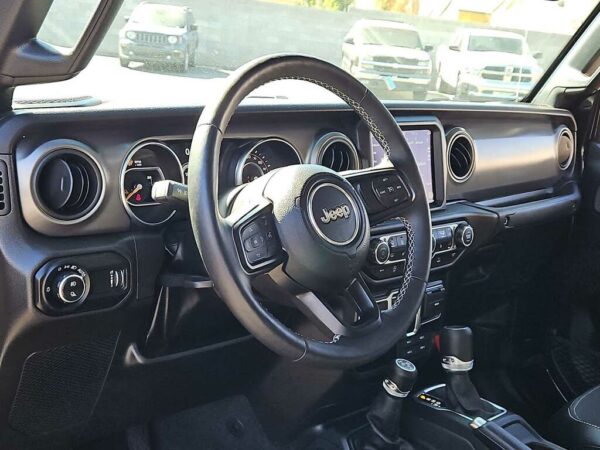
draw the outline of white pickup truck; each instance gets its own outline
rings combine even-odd
[[[363,19],[356,22],[344,39],[342,49],[342,60],[341,67],[349,72],[380,95],[389,96],[391,91],[407,93],[411,93],[413,98],[417,100],[425,100],[430,85],[432,65],[429,52],[433,48],[423,45],[419,33],[414,26],[400,22],[381,20],[367,20]]]
[[[439,46],[436,53],[435,64],[437,75],[436,90],[449,94],[454,94],[457,99],[474,100],[519,100],[531,90],[543,72],[536,60],[541,54],[532,55],[523,36],[516,33],[484,29],[464,29],[456,32],[449,46]]]

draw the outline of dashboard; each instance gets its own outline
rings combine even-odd
[[[304,159],[299,152],[290,142],[280,137],[269,137],[246,140],[242,139],[226,140],[224,144],[226,151],[225,158],[231,162],[223,167],[224,187],[230,189],[250,182],[274,170],[296,164],[311,163],[320,164],[339,172],[353,170],[371,166],[385,166],[388,161],[380,145],[374,137],[370,135],[370,160],[362,164],[358,151],[351,138],[340,132],[324,132],[316,137],[315,142]],[[125,160],[121,173],[121,186],[124,205],[131,218],[144,225],[162,225],[174,216],[177,211],[154,201],[151,195],[153,184],[158,181],[170,180],[187,185],[188,177],[188,163],[191,145],[191,139],[164,139],[143,142],[134,147]],[[434,168],[434,135],[438,134],[436,142],[441,142],[440,136],[443,131],[439,123],[431,117],[428,122],[406,125],[403,129],[407,142],[415,157],[421,174],[430,204],[436,204]],[[436,174],[443,179],[443,173]]]
[[[239,357],[221,358],[221,343],[247,340],[247,335],[215,295],[192,234],[187,209],[155,203],[150,195],[152,185],[162,178],[186,183],[191,140],[200,114],[199,108],[115,108],[101,105],[95,107],[16,111],[0,119],[0,239],[3,285],[2,323],[5,333],[0,414],[9,417],[13,400],[22,380],[20,368],[35,356],[73,351],[83,359],[105,353],[106,368],[98,371],[103,377],[110,366],[114,346],[119,343],[119,363],[131,368],[152,368],[164,362],[203,354],[207,344],[217,350],[219,361],[239,361]],[[411,333],[398,346],[398,356],[411,359],[431,351],[433,333],[444,312],[445,293],[455,288],[451,279],[464,275],[469,287],[488,276],[487,267],[493,270],[498,247],[520,233],[512,230],[548,223],[573,216],[580,203],[581,154],[574,117],[567,111],[526,106],[486,106],[433,103],[403,103],[389,106],[413,151],[429,196],[432,227],[431,269],[424,296]],[[391,187],[384,156],[365,124],[344,105],[242,105],[231,121],[222,144],[219,189],[224,193],[287,164],[321,164],[340,172],[376,166],[381,167],[381,184],[365,186],[359,176],[349,178],[361,193],[377,194],[376,186]],[[407,234],[400,220],[372,223],[369,259],[361,276],[381,309],[389,308],[398,297],[407,261]],[[186,321],[192,328],[189,338],[162,359],[138,347],[148,336],[149,322],[170,293],[179,296],[165,308],[193,306]],[[212,359],[202,367],[222,367]],[[63,377],[73,377],[70,364]],[[191,303],[179,302],[189,295]],[[551,248],[554,239],[543,242]]]
[[[188,183],[190,147],[199,112],[196,108],[115,109],[89,108],[79,110],[22,111],[0,120],[0,179],[10,180],[2,188],[10,213],[4,217],[0,202],[0,220],[13,230],[3,243],[11,257],[14,279],[22,282],[17,292],[29,292],[35,308],[47,316],[79,316],[125,309],[132,297],[153,301],[157,285],[201,289],[212,286],[191,231],[187,204],[156,203],[151,196],[152,186],[162,179]],[[429,200],[432,225],[431,271],[412,334],[426,340],[427,330],[442,316],[448,277],[471,264],[488,264],[495,240],[506,231],[550,223],[573,215],[582,201],[578,185],[582,167],[575,120],[568,111],[519,105],[489,107],[434,103],[396,106],[390,109],[414,154]],[[262,106],[241,106],[230,123],[222,142],[218,186],[219,194],[235,193],[238,187],[279,168],[295,164],[320,164],[347,175],[367,207],[383,208],[407,189],[390,168],[381,147],[354,112],[343,106]],[[390,308],[398,294],[407,269],[408,236],[401,220],[371,223],[369,257],[360,275],[381,309]],[[376,167],[377,177],[362,178],[359,169]],[[406,352],[416,352],[413,337],[405,343]],[[486,276],[476,270],[470,277]]]
[[[48,236],[89,235],[160,226],[187,218],[187,213],[153,201],[150,194],[154,182],[167,179],[187,184],[190,145],[198,111],[184,109],[125,111],[92,110],[78,112],[61,110],[32,122],[26,112],[14,116],[10,126],[27,132],[14,149],[23,217],[34,230]],[[574,155],[576,130],[572,116],[566,111],[525,107],[501,107],[491,111],[461,110],[433,104],[428,110],[397,109],[392,111],[407,140],[419,167],[432,211],[443,209],[446,204],[459,201],[479,202],[528,193],[558,185],[575,177]],[[348,109],[339,106],[309,109],[302,108],[245,107],[235,116],[223,141],[219,189],[229,190],[286,165],[308,163],[321,164],[337,171],[346,171],[387,164],[382,149],[363,123]]]

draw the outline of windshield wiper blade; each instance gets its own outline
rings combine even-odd
[[[245,98],[254,99],[266,99],[283,100],[287,100],[290,98],[284,95],[249,95]]]
[[[75,107],[95,106],[102,103],[100,99],[90,96],[80,96],[76,97],[52,98],[27,99],[29,98],[13,99],[13,104],[19,108],[52,108]]]

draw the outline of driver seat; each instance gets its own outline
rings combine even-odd
[[[581,395],[560,410],[551,420],[550,425],[553,441],[567,448],[575,450],[591,450],[600,448],[600,386],[596,386]]]

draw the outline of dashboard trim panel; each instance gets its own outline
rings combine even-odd
[[[554,131],[561,126],[567,126],[575,136],[576,128],[573,117],[568,111],[524,105],[471,105],[467,104],[388,102],[387,106],[401,127],[430,126],[435,132],[432,154],[436,203],[431,205],[432,213],[443,210],[456,200],[477,203],[543,189],[553,189],[577,178],[580,171],[578,163],[571,164],[572,169],[564,171],[548,166],[550,157],[555,162],[554,149],[549,147]],[[102,234],[129,230],[143,224],[133,220],[123,206],[119,182],[115,183],[127,151],[141,143],[159,139],[168,146],[176,140],[175,152],[181,166],[185,165],[184,148],[192,138],[193,127],[201,108],[185,107],[134,108],[124,109],[101,105],[83,109],[19,110],[0,119],[0,135],[5,143],[0,152],[15,154],[19,185],[28,177],[23,174],[22,161],[27,158],[43,143],[67,136],[74,141],[85,142],[93,151],[106,178],[105,195],[97,211],[76,227],[51,222],[42,216],[37,221],[29,219],[30,211],[22,212],[28,224],[42,234],[53,236]],[[223,170],[234,171],[240,141],[259,141],[265,136],[280,136],[294,147],[304,161],[308,160],[309,150],[317,138],[334,129],[348,136],[356,145],[363,168],[372,161],[368,130],[356,115],[343,104],[305,105],[240,105],[223,142],[232,148],[224,149]],[[457,126],[467,129],[477,144],[479,164],[472,177],[460,186],[448,178],[445,131]],[[542,154],[546,165],[530,164],[524,158],[516,174],[502,169],[502,149],[505,145],[512,158],[517,147],[522,156],[527,149],[530,136],[533,140],[535,161]],[[234,175],[227,175],[220,178],[220,189],[233,182]],[[174,214],[174,220],[186,220],[187,214],[183,212]],[[22,186],[20,192],[22,206],[26,206]],[[511,182],[503,181],[497,177],[510,177]],[[103,133],[103,129],[110,129],[111,133]],[[582,153],[578,147],[576,157]]]

